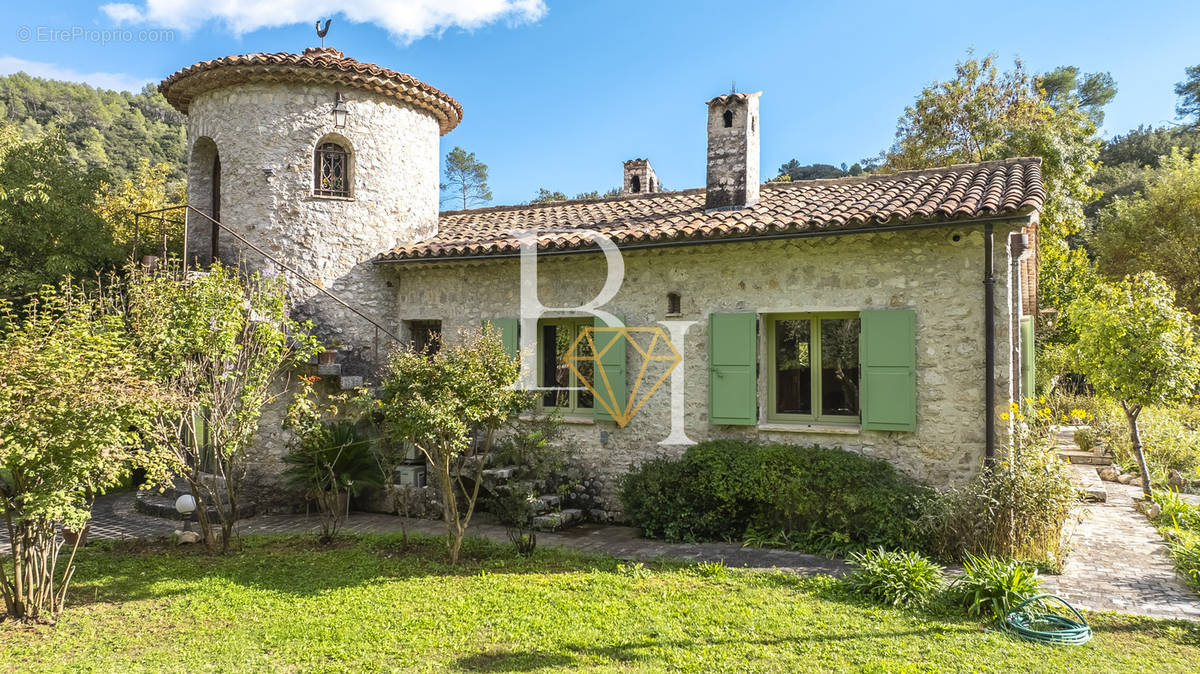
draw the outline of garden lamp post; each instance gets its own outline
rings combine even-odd
[[[182,517],[184,524],[184,531],[190,531],[190,516],[196,511],[196,502],[194,498],[191,494],[183,494],[176,499],[175,508]]]

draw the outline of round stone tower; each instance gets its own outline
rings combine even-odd
[[[332,48],[309,48],[302,53],[250,54],[203,61],[172,74],[158,87],[170,103],[188,117],[189,156],[187,202],[220,222],[228,231],[193,213],[188,217],[188,262],[203,265],[213,260],[285,274],[299,317],[313,319],[320,338],[340,340],[352,357],[349,364],[371,358],[375,345],[376,327],[252,248],[256,247],[386,327],[392,322],[391,293],[371,262],[380,252],[436,234],[439,205],[439,137],[459,124],[463,109],[452,97],[408,75],[355,60]],[[379,350],[387,346],[386,337],[380,334]]]

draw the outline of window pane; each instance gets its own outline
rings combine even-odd
[[[560,388],[565,390],[547,391],[543,394],[543,407],[567,407],[569,403],[569,391],[564,389],[569,386],[570,373],[563,359],[566,349],[569,345],[569,330],[563,330],[560,325],[542,325],[541,345],[542,353],[542,386],[548,388]]]
[[[811,377],[811,322],[807,318],[797,320],[780,320],[775,322],[775,381],[776,413],[789,414],[812,414]]]
[[[591,391],[587,390],[583,381],[577,381],[574,385],[584,389],[576,392],[576,408],[589,410],[593,408],[593,395]],[[594,361],[588,360],[576,360],[576,366],[583,378],[595,385],[594,373],[595,369]],[[593,355],[591,343],[587,338],[583,338],[579,342],[576,352],[578,356],[589,357]],[[586,326],[578,326],[575,332],[577,336],[582,335]]]
[[[860,322],[858,318],[848,319],[824,319],[820,320],[821,342],[821,414],[828,415],[855,416],[859,414],[859,348]]]
[[[441,321],[411,321],[410,328],[412,347],[415,351],[432,355],[439,351],[441,343]]]

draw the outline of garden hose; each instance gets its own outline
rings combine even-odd
[[[1025,640],[1036,643],[1052,645],[1081,645],[1089,641],[1093,636],[1091,628],[1077,610],[1060,597],[1050,594],[1040,594],[1021,602],[1005,617],[1003,624],[1008,631]],[[1053,613],[1035,613],[1030,605],[1038,602],[1045,611],[1044,599],[1052,599],[1067,607],[1077,620]]]

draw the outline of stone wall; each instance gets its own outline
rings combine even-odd
[[[211,214],[214,155],[220,159],[220,222],[375,320],[392,312],[392,295],[371,259],[398,243],[425,238],[437,232],[439,127],[433,115],[393,99],[358,90],[341,90],[350,113],[345,128],[336,129],[331,111],[339,88],[331,85],[266,83],[231,86],[199,95],[191,103],[187,122],[190,148],[188,201]],[[290,274],[285,274],[300,317],[313,319],[322,339],[339,338],[351,354],[348,371],[364,368],[375,347],[375,330],[370,324]],[[350,151],[351,196],[343,198],[313,195],[314,148],[329,139],[342,144]],[[223,261],[241,261],[252,269],[269,269],[266,259],[225,234],[217,239]],[[189,223],[189,257],[204,262],[211,247],[211,225],[193,214]]]
[[[979,469],[984,453],[983,235],[981,225],[908,231],[666,248],[625,253],[626,279],[615,300],[603,308],[624,317],[628,326],[652,326],[666,317],[668,292],[682,294],[682,315],[670,320],[695,320],[683,343],[686,433],[693,442],[722,437],[839,447],[885,459],[914,477],[939,487],[964,482]],[[760,313],[839,311],[902,307],[915,309],[917,328],[917,431],[903,432],[786,428],[762,422],[756,427],[711,426],[707,419],[707,317],[710,312],[749,311]],[[519,316],[519,264],[517,260],[381,265],[394,280],[397,309],[392,326],[406,319],[440,317],[447,341],[461,331],[477,328],[483,319]],[[574,460],[606,484],[605,507],[616,510],[617,477],[652,456],[682,454],[683,446],[659,446],[670,428],[670,382],[662,385],[624,429],[612,422],[577,419],[568,425],[572,444],[580,448]],[[539,265],[539,295],[546,306],[571,306],[590,300],[601,288],[606,270],[603,258],[593,253],[543,257]],[[996,245],[997,408],[1007,407],[1011,393],[1010,344],[1014,335],[1007,298],[1012,291],[1007,245]],[[760,325],[760,419],[765,398],[765,338]],[[631,383],[642,363],[632,348],[627,366]],[[997,226],[996,239],[1002,243],[1015,228]],[[997,421],[1001,445],[1008,430]]]

